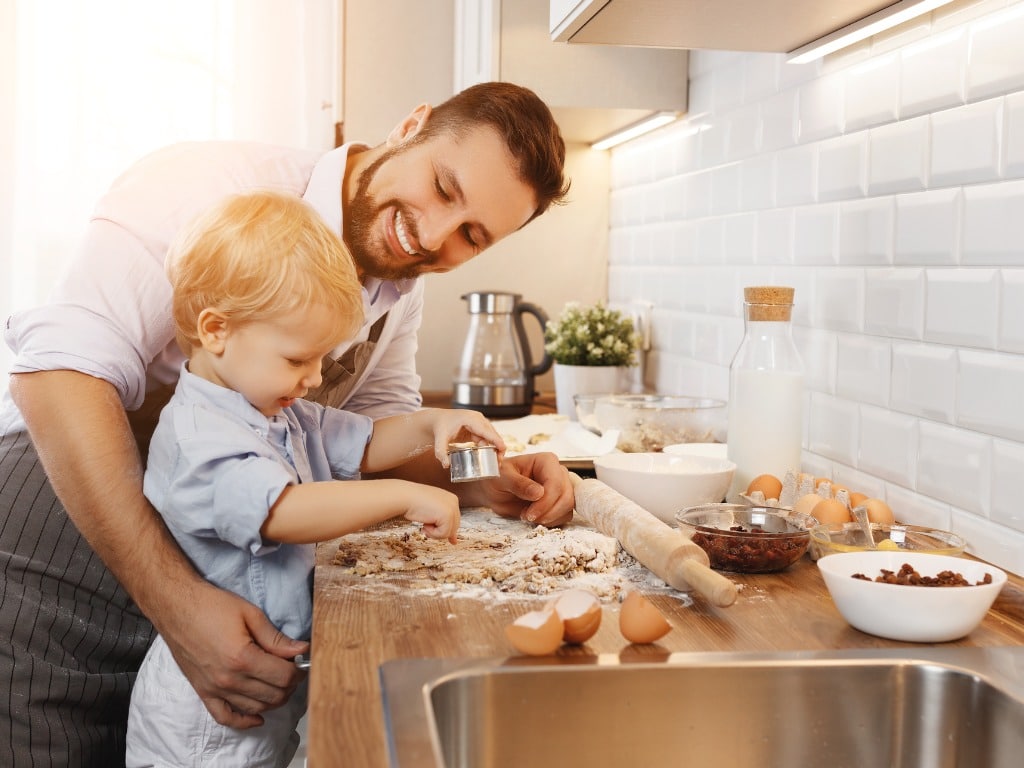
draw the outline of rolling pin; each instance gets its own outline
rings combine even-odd
[[[718,607],[726,607],[735,603],[738,588],[733,582],[710,568],[707,553],[683,534],[667,525],[652,514],[602,482],[592,478],[584,479],[571,472],[570,477],[574,488],[576,513],[585,521],[603,533],[618,540],[625,550],[670,586],[680,591],[695,591]]]

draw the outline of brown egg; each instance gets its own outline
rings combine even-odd
[[[507,639],[519,652],[528,655],[547,655],[556,651],[562,643],[564,630],[563,623],[556,611],[546,607],[544,610],[532,611],[521,616],[505,628]]]
[[[862,505],[866,507],[869,521],[875,523],[890,525],[895,522],[894,515],[891,509],[887,503],[879,499],[873,498],[869,498],[863,501]]]
[[[822,497],[815,493],[810,493],[799,498],[795,503],[793,508],[796,513],[812,515],[815,506],[822,500]]]
[[[857,506],[862,505],[867,498],[866,494],[858,492],[851,492],[849,496],[850,500],[850,505],[851,509]]]
[[[653,643],[668,633],[671,629],[671,625],[654,605],[639,592],[631,591],[625,598],[621,606],[620,619],[620,630],[623,636],[632,643],[643,644]]]
[[[823,499],[816,504],[811,514],[822,524],[839,523],[849,522],[851,518],[849,511],[845,505],[838,500],[829,498],[830,499]]]
[[[840,484],[831,484],[831,491],[833,498],[837,498],[840,491],[845,491],[849,498],[850,493],[849,489],[845,486]]]
[[[831,483],[831,479],[824,477],[815,477],[813,482],[816,490],[823,483],[827,482]]]
[[[776,477],[770,474],[763,474],[754,478],[750,483],[747,489],[747,496],[759,491],[764,495],[765,499],[778,499],[781,494],[782,488],[782,482]]]
[[[602,612],[600,603],[597,597],[588,591],[580,589],[573,589],[563,593],[552,601],[552,606],[562,621],[564,629],[563,638],[566,643],[577,644],[584,643],[598,631],[602,618]]]

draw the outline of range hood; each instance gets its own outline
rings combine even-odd
[[[898,4],[897,0],[550,0],[549,30],[552,39],[563,42],[696,49],[775,52],[789,52],[882,10]]]
[[[455,91],[487,79],[519,83],[536,91],[551,108],[567,141],[590,143],[656,112],[684,113],[687,108],[688,52],[683,50],[597,45],[573,45],[552,41],[549,27],[550,11],[548,0],[455,0]]]

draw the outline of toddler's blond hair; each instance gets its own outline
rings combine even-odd
[[[300,198],[270,190],[230,196],[201,216],[179,236],[168,252],[167,269],[173,291],[173,314],[177,341],[187,356],[198,343],[197,326],[199,314],[208,307],[222,312],[234,325],[273,318],[316,303],[333,308],[339,342],[354,335],[364,322],[363,294],[350,253],[339,236],[329,228],[312,208]]]

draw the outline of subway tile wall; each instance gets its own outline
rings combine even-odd
[[[728,397],[728,366],[743,334],[741,289],[748,284],[786,284],[796,287],[794,333],[807,370],[803,469],[886,499],[903,521],[954,530],[968,539],[970,552],[1024,576],[1024,44],[1024,0],[960,0],[923,18],[815,64],[787,65],[782,54],[695,51],[690,54],[690,109],[686,120],[613,151],[608,295],[611,302],[651,301],[655,308],[645,384],[660,391]]]

